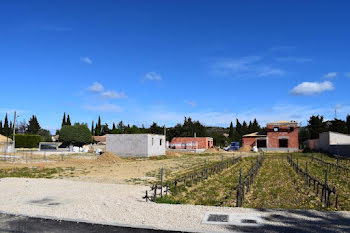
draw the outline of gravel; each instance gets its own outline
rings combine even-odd
[[[141,198],[150,187],[121,184],[108,184],[81,182],[68,180],[50,179],[4,178],[0,180],[0,211],[7,213],[38,217],[42,217],[107,224],[158,229],[166,229],[195,232],[228,232],[252,229],[235,226],[205,224],[201,223],[203,218],[208,211],[219,213],[225,213],[247,217],[261,215],[265,226],[258,231],[273,232],[284,231],[300,229],[317,232],[317,228],[324,230],[329,229],[337,229],[341,232],[350,231],[350,212],[332,212],[289,210],[263,210],[240,208],[184,205],[174,205],[146,202]]]

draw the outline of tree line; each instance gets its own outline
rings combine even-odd
[[[140,133],[163,134],[166,132],[166,140],[170,141],[175,137],[193,137],[195,133],[199,137],[213,137],[215,146],[227,146],[231,142],[242,142],[242,136],[246,134],[257,132],[261,134],[266,134],[266,127],[261,127],[256,118],[250,122],[243,121],[242,123],[236,118],[234,127],[233,120],[228,127],[209,127],[202,124],[198,121],[192,120],[192,117],[184,117],[183,123],[179,123],[172,127],[159,126],[155,121],[149,127],[125,124],[122,120],[117,123],[113,122],[111,126],[106,123],[102,124],[100,115],[96,122],[92,121],[90,129],[86,123],[76,123],[72,124],[71,119],[69,114],[64,113],[62,118],[61,129],[57,130],[56,134],[60,135],[60,141],[65,138],[64,133],[70,135],[66,141],[71,141],[79,145],[92,142],[92,136],[101,136],[107,134],[136,134]],[[314,115],[310,117],[306,126],[300,127],[299,134],[299,141],[301,145],[305,140],[318,138],[319,133],[329,131],[350,134],[350,114],[344,120],[336,118],[332,120],[325,120],[323,116],[319,115]],[[22,134],[41,135],[44,141],[51,141],[51,135],[50,130],[42,129],[36,116],[32,115],[28,123],[24,120],[16,124],[16,133]],[[6,113],[4,120],[0,120],[0,134],[10,137],[13,137],[13,123],[8,118]],[[80,138],[78,141],[74,137]]]

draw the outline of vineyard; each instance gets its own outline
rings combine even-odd
[[[165,180],[152,186],[152,191],[145,196],[149,199],[161,203],[186,204],[257,208],[309,209],[324,210],[350,210],[350,178],[349,174],[350,164],[349,160],[316,153],[266,154],[260,154],[249,158],[244,156],[221,161],[214,164],[197,167],[191,172],[179,175],[179,177],[173,176],[171,180]]]

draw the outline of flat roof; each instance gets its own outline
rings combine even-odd
[[[268,135],[259,134],[258,132],[254,132],[254,133],[247,134],[242,136],[243,137],[265,137]]]
[[[272,122],[267,123],[267,125],[274,124],[276,125],[281,124],[299,124],[295,121],[289,121],[282,120],[278,121]]]

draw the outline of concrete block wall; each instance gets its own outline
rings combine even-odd
[[[114,153],[119,156],[147,157],[161,155],[165,155],[165,145],[166,143],[164,135],[144,134],[106,134],[106,150]],[[159,142],[162,141],[162,143]]]

